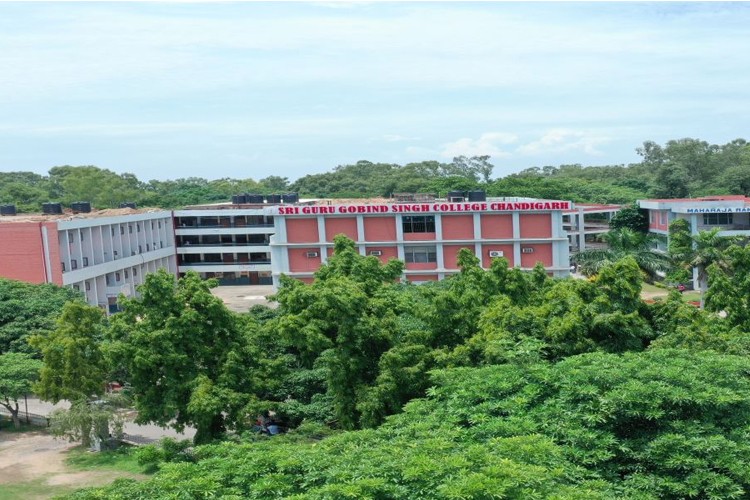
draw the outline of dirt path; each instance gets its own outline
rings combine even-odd
[[[29,432],[16,434],[0,433],[0,499],[28,499],[49,498],[54,495],[63,493],[68,489],[107,484],[118,477],[133,476],[127,473],[114,471],[73,471],[65,464],[66,452],[77,445],[40,432]],[[27,482],[29,486],[27,490],[23,487]]]

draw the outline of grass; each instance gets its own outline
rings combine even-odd
[[[69,451],[65,460],[66,465],[75,470],[85,471],[100,470],[110,470],[128,472],[138,474],[146,473],[146,468],[138,463],[135,453],[136,448],[131,446],[123,445],[119,449],[115,450],[99,452],[91,452],[87,449],[82,447],[78,447]]]
[[[671,289],[670,288],[658,287],[654,285],[646,283],[642,283],[642,292],[658,294],[657,297],[661,296],[666,297]],[[689,302],[700,302],[700,292],[696,290],[691,290],[683,293],[682,296],[684,301]]]
[[[51,498],[54,496],[61,495],[73,492],[77,487],[73,485],[69,486],[53,485],[46,484],[46,478],[41,478],[29,482],[19,483],[3,484],[0,488],[0,500],[26,500],[38,498]]]

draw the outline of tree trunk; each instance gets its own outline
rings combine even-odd
[[[224,418],[222,414],[218,414],[211,418],[210,422],[201,422],[197,424],[197,429],[194,438],[194,442],[196,445],[201,444],[206,444],[223,437],[226,430],[224,423]]]
[[[19,417],[19,405],[16,400],[15,408],[11,405],[10,400],[6,398],[5,402],[0,402],[0,405],[4,406],[10,412],[12,421],[16,430],[20,429],[21,423]]]

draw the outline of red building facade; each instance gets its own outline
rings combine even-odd
[[[571,202],[542,200],[491,200],[480,202],[451,203],[439,200],[427,203],[367,203],[332,205],[281,206],[265,209],[274,217],[275,233],[271,240],[273,282],[278,287],[280,274],[285,274],[307,282],[311,281],[314,273],[332,254],[334,236],[343,234],[355,241],[361,254],[376,256],[384,262],[394,257],[405,262],[404,279],[415,282],[437,280],[458,272],[457,255],[462,248],[468,248],[479,258],[482,266],[488,268],[493,258],[505,257],[511,266],[530,269],[540,262],[553,276],[565,276],[569,273],[568,240],[562,224],[562,213],[571,208]]]

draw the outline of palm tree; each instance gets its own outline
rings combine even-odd
[[[740,238],[734,237],[719,236],[720,228],[715,228],[709,231],[703,231],[693,236],[693,248],[689,257],[688,266],[696,270],[697,278],[697,284],[701,294],[701,307],[703,307],[704,298],[704,294],[708,287],[708,277],[707,268],[713,264],[726,271],[729,266],[726,255],[726,250],[733,244],[737,243]]]
[[[653,249],[652,241],[655,236],[645,233],[640,233],[628,228],[620,228],[601,235],[601,240],[607,243],[610,248],[604,249],[588,249],[575,254],[572,259],[582,273],[587,276],[595,275],[605,266],[628,256],[632,256],[642,271],[652,280],[670,268],[670,260],[666,255]]]

